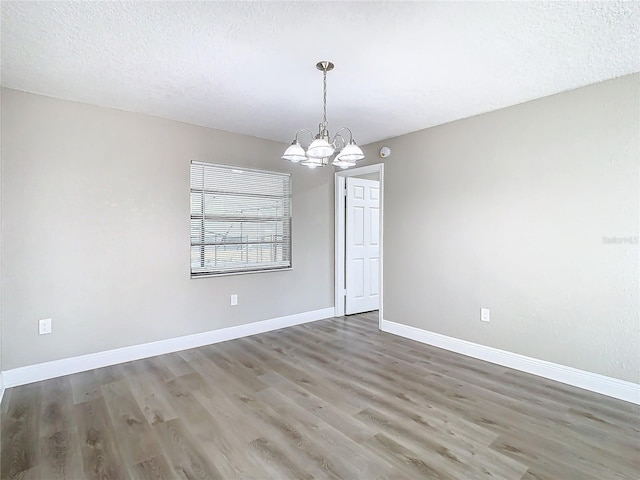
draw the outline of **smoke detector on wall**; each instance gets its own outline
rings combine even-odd
[[[391,150],[390,148],[385,146],[381,148],[379,154],[381,158],[385,158],[390,156],[391,152]]]

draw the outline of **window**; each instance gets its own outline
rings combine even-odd
[[[291,268],[291,174],[261,171],[192,161],[190,170],[191,220],[191,277],[236,273],[264,271]]]

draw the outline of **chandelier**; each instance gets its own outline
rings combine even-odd
[[[315,138],[309,129],[303,128],[297,131],[293,142],[282,155],[282,159],[306,166],[311,169],[328,165],[329,161],[333,159],[332,164],[343,169],[355,166],[356,161],[364,159],[365,155],[357,145],[349,128],[345,127],[338,128],[334,136],[330,139],[327,120],[327,72],[333,70],[334,64],[327,61],[321,61],[316,64],[316,68],[323,72],[323,103],[324,107],[323,120],[319,125],[319,131]],[[303,132],[307,132],[313,140],[305,151],[299,140],[299,135]],[[348,131],[348,140],[340,133]]]

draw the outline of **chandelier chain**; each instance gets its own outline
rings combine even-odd
[[[323,72],[323,89],[324,107],[323,126],[326,127],[327,125],[327,73],[326,68]]]

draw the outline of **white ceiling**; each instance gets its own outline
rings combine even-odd
[[[316,62],[327,59],[337,64],[328,77],[328,117],[331,133],[340,125],[349,125],[361,145],[608,79],[640,71],[640,2],[212,2],[2,2],[2,86],[46,95],[148,114],[289,143],[298,128],[316,129],[322,114],[322,74],[315,69]]]

